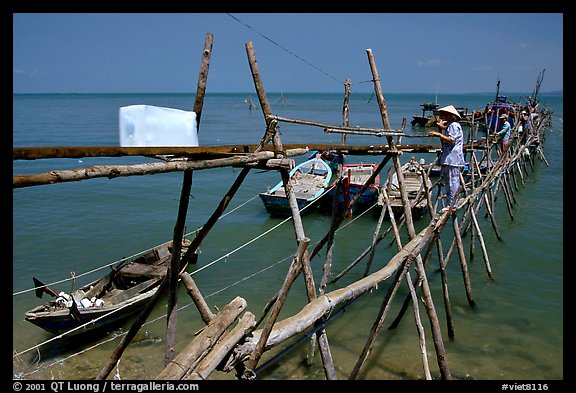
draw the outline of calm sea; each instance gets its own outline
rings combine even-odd
[[[498,240],[487,217],[479,216],[495,280],[488,278],[478,243],[473,261],[468,259],[475,309],[468,305],[456,252],[447,267],[455,336],[448,339],[436,259],[427,271],[442,329],[449,369],[456,378],[482,380],[563,380],[563,96],[542,95],[541,104],[554,111],[551,130],[546,134],[543,150],[548,163],[540,160],[517,187],[512,221],[502,196],[496,203],[497,224],[503,239]],[[25,311],[41,303],[31,290],[34,276],[58,290],[69,291],[107,271],[88,272],[171,239],[177,215],[182,178],[181,172],[175,173],[103,179],[13,189],[13,377],[29,379],[92,379],[98,374],[129,325],[118,328],[107,337],[93,336],[77,342],[48,341],[52,336],[23,319]],[[248,309],[259,318],[265,305],[283,283],[295,245],[292,222],[268,216],[257,194],[281,180],[278,172],[253,170],[201,247],[198,264],[188,269],[210,306],[221,308],[238,295],[247,300]],[[191,110],[195,96],[186,94],[13,95],[13,146],[118,146],[118,110],[122,105],[145,104]],[[208,94],[205,99],[199,133],[200,145],[257,144],[265,132],[261,109],[250,110],[245,100],[257,100],[256,94]],[[411,310],[394,330],[383,328],[360,378],[372,380],[414,380],[424,378],[417,331]],[[388,281],[335,316],[326,328],[338,378],[346,380],[363,348],[389,285]],[[166,302],[162,302],[126,351],[116,370],[122,379],[151,379],[162,370],[164,355]],[[229,167],[194,172],[186,229],[189,239],[204,224],[241,170]],[[268,98],[276,115],[333,124],[342,124],[342,94],[268,94]],[[319,352],[308,367],[303,360],[309,350],[308,340],[287,350],[294,340],[262,357],[258,379],[325,379]],[[378,216],[369,213],[350,220],[337,232],[332,273],[338,274],[370,244]],[[14,161],[13,174],[43,173],[53,169],[71,169],[106,164],[124,164],[154,161],[143,157]],[[414,94],[391,94],[386,96],[392,128],[400,128],[404,116],[408,120],[407,133],[423,134],[409,125],[413,115],[421,114],[420,103],[434,99]],[[181,350],[204,325],[190,298],[182,290],[179,299],[177,351]],[[350,125],[382,127],[376,100],[368,94],[352,94],[350,106]],[[321,128],[281,123],[283,143],[340,143],[340,134],[325,134]],[[304,230],[314,245],[328,230],[331,217],[315,212],[303,218]],[[482,109],[494,94],[439,96],[440,104]],[[301,277],[294,285],[279,318],[295,314],[307,301]],[[380,243],[371,270],[383,267],[397,249],[389,237]],[[430,327],[423,307],[419,307],[426,332],[428,359],[434,378],[439,376]],[[363,277],[363,263],[326,291],[330,291]],[[348,144],[382,144],[386,140],[367,136],[348,136]],[[407,292],[402,287],[384,326],[394,319]],[[313,262],[316,283],[320,282],[325,249]],[[350,162],[381,162],[382,156],[349,157]],[[235,379],[234,375],[215,372],[214,379]],[[403,143],[431,143],[429,139],[405,139]],[[416,223],[417,231],[427,223],[421,220]],[[418,154],[429,163],[435,157]],[[273,354],[279,356],[277,362],[268,363]],[[400,158],[407,161],[409,152]]]

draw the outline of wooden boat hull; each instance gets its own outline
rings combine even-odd
[[[435,126],[434,117],[432,116],[427,117],[419,116],[413,116],[413,120],[411,121],[411,125],[417,127],[431,127]]]
[[[166,275],[172,258],[172,242],[167,242],[156,247],[139,256],[121,261],[106,275],[68,294],[61,292],[56,295],[56,291],[47,291],[54,294],[52,299],[41,305],[37,306],[25,313],[25,320],[53,334],[61,334],[66,333],[70,336],[119,325],[131,318],[141,311],[155,294]],[[186,251],[190,241],[184,240],[181,253]]]
[[[286,217],[291,215],[291,210],[286,197],[284,196],[273,195],[265,193],[260,193],[259,195],[264,205],[267,212],[271,216],[281,216]],[[310,201],[306,199],[296,198],[297,204],[302,216],[305,215],[313,211],[316,206],[319,202],[319,199],[315,201]]]
[[[289,174],[291,181],[292,189],[296,198],[297,204],[301,215],[305,215],[310,213],[318,207],[321,199],[330,188],[334,186],[333,181],[333,170],[329,163],[322,159],[315,157],[300,164],[293,168]],[[259,195],[267,212],[271,216],[278,216],[287,217],[292,214],[288,201],[282,180],[268,191]]]
[[[113,312],[120,307],[92,307],[79,309],[80,318],[78,320],[72,316],[70,310],[66,309],[53,312],[42,311],[41,307],[32,310],[26,313],[25,319],[39,327],[53,334],[61,334],[66,332],[70,332],[69,336],[73,336],[79,334],[98,329],[99,330],[114,326],[118,326],[130,319],[144,308],[147,302],[156,292],[157,288],[144,294],[134,301],[128,302],[123,305],[121,312]],[[72,331],[80,326],[84,326],[82,328]]]
[[[423,170],[422,164],[418,163],[413,156],[408,163],[404,164],[401,168],[403,175],[406,189],[411,206],[412,217],[415,219],[421,218],[429,210],[425,196],[424,182],[420,172]],[[382,186],[387,192],[390,205],[395,217],[398,217],[404,213],[404,208],[396,174],[393,166],[389,171],[386,183]],[[382,191],[378,198],[378,207],[377,212],[380,214],[385,205],[385,199]],[[427,183],[428,190],[432,188],[432,183],[428,178]],[[389,216],[388,211],[385,216]]]
[[[366,182],[378,167],[378,164],[344,164],[342,173],[343,179],[342,186],[338,193],[338,213],[347,208],[349,204],[356,196]],[[354,204],[352,208],[352,213],[360,213],[373,206],[377,201],[380,184],[380,176],[377,175],[373,183],[369,185]],[[324,213],[331,213],[333,209],[334,199],[336,192],[336,188],[334,185],[328,192],[322,201],[321,208]]]

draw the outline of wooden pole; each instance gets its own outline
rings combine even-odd
[[[366,277],[369,273],[370,269],[375,253],[382,224],[384,219],[386,215],[387,208],[389,204],[389,202],[385,188],[382,188],[380,192],[386,194],[385,199],[384,205],[381,210],[375,230],[372,238],[372,242],[370,246],[370,252],[369,256],[364,273],[363,277]],[[392,220],[393,216],[390,216]]]
[[[481,246],[483,258],[489,278],[493,279],[492,269],[491,268],[487,250],[486,245],[484,241],[483,235],[475,214],[472,202],[469,206],[469,211],[471,216],[471,220],[473,224],[473,229],[476,229],[472,233],[477,233],[479,241]],[[464,189],[466,186],[462,175],[460,172],[461,183],[464,184]],[[474,239],[472,236],[470,242],[472,242]]]
[[[288,171],[281,167],[280,172],[288,201],[292,214],[294,228],[299,249],[303,246],[303,254],[298,257],[300,265],[295,266],[295,271],[290,270],[283,287],[280,291],[272,312],[267,321],[265,329],[270,329],[280,310],[292,282],[297,277],[300,267],[303,269],[309,302],[316,297],[312,272],[309,266],[309,260],[305,250],[309,241],[305,235],[298,206],[289,175]],[[252,43],[248,42],[246,46],[249,62],[255,85],[267,125],[266,134],[261,143],[262,145],[271,139],[274,145],[276,153],[280,156],[284,155],[281,139],[278,131],[277,122],[272,113],[259,72]],[[317,334],[326,373],[328,379],[336,379],[335,373],[325,331],[321,329]],[[247,365],[248,372],[252,371],[257,365],[263,351],[267,337],[263,337],[261,342],[251,355]]]
[[[271,107],[268,101],[266,93],[260,74],[252,41],[245,44],[245,45],[251,72],[266,124],[266,132],[260,144],[262,147],[271,140],[273,143],[275,153],[279,156],[284,156],[283,148],[279,133],[277,130],[277,120],[272,118],[273,114]]]
[[[210,309],[197,286],[195,282],[192,278],[190,274],[186,272],[182,272],[179,276],[186,288],[190,296],[194,302],[200,314],[202,320],[207,324],[209,324],[215,316]]]
[[[311,302],[304,306],[298,313],[283,320],[276,322],[272,331],[266,343],[266,348],[269,349],[302,332],[307,329],[317,320],[341,304],[347,303],[373,290],[383,281],[388,279],[403,266],[405,261],[416,256],[430,240],[434,232],[441,231],[448,219],[448,215],[433,219],[427,227],[423,229],[415,238],[407,243],[399,253],[395,254],[383,268],[347,286],[319,296]],[[262,330],[256,330],[248,337],[246,341],[226,362],[225,370],[232,369],[236,363],[244,361],[254,349],[262,334]]]
[[[165,359],[165,365],[169,363],[175,356],[175,343],[177,315],[177,295],[178,275],[180,272],[180,262],[182,247],[182,240],[184,236],[184,231],[191,189],[192,183],[192,171],[186,171],[184,173],[177,219],[174,229],[172,258],[167,273],[169,291],[167,309],[166,336]]]
[[[358,379],[357,378],[369,355],[372,350],[378,334],[381,329],[385,319],[389,311],[391,302],[399,287],[402,280],[408,271],[411,261],[407,259],[403,264],[401,269],[398,270],[393,283],[389,288],[383,301],[377,317],[371,329],[370,334],[361,354],[354,367],[349,377],[350,380]]]
[[[475,307],[475,302],[473,299],[469,273],[467,265],[461,237],[458,222],[457,214],[452,214],[453,229],[455,242],[457,246],[461,268],[462,273],[464,281],[466,293],[469,305],[472,307]]]
[[[237,297],[222,308],[211,322],[170,362],[166,366],[156,377],[156,379],[165,380],[174,380],[181,379],[189,370],[194,368],[206,353],[208,349],[214,346],[227,329],[245,309],[247,305],[245,300],[241,297]]]
[[[421,257],[418,255],[416,259],[417,270],[421,276],[423,293],[423,301],[431,323],[438,363],[443,379],[452,379],[449,371],[444,346],[436,312]],[[404,180],[398,155],[396,153],[393,158],[393,162],[396,172],[404,207],[404,212],[409,238],[411,239],[416,235],[412,218],[412,210],[404,184]],[[390,126],[387,114],[386,102],[382,94],[379,77],[372,53],[369,48],[367,51],[374,82],[375,90],[379,105],[383,124],[386,128],[390,128]],[[395,147],[392,137],[388,136],[388,143],[393,150]]]
[[[383,159],[367,181],[360,189],[356,195],[350,203],[348,210],[344,211],[339,215],[336,227],[340,225],[346,216],[349,209],[353,209],[352,208],[363,192],[367,189],[369,184],[373,183],[374,180],[392,156],[392,154],[386,154]],[[311,260],[317,255],[322,248],[327,242],[330,234],[326,234],[318,243],[310,255]]]
[[[102,380],[106,379],[115,366],[125,350],[140,328],[144,323],[156,305],[157,301],[163,296],[163,292],[168,288],[168,277],[165,277],[162,281],[157,291],[154,295],[148,302],[143,310],[141,311],[136,320],[132,325],[126,335],[121,340],[112,353],[108,362],[96,377],[95,380]]]
[[[427,380],[432,380],[427,355],[425,334],[420,317],[418,302],[414,285],[413,285],[409,270],[406,274],[406,280],[412,300],[415,322],[417,329],[419,337],[420,348],[421,354],[424,373]]]
[[[13,176],[13,188],[19,188],[40,185],[79,181],[89,179],[105,177],[109,179],[128,176],[145,175],[183,171],[208,169],[229,166],[241,166],[250,165],[274,158],[275,154],[270,151],[263,151],[249,155],[238,155],[219,159],[196,161],[184,161],[156,162],[139,164],[123,165],[103,165],[71,170],[53,170],[44,174],[27,175]],[[299,155],[306,154],[309,150],[306,148],[292,151],[290,155]]]
[[[257,343],[248,360],[246,366],[246,370],[247,370],[243,376],[244,379],[254,379],[253,371],[256,367],[265,349],[266,343],[282,307],[287,297],[289,290],[297,276],[299,272],[298,268],[301,263],[302,258],[310,240],[308,237],[299,241],[298,249],[293,259],[281,289],[278,294],[277,299],[271,311]]]
[[[341,123],[345,126],[349,126],[349,109],[350,87],[350,80],[346,78],[345,85],[345,90],[343,108],[342,119],[343,117],[343,123]],[[347,141],[347,136],[344,132],[342,135],[342,145],[346,145]]]
[[[223,335],[214,346],[210,352],[203,358],[197,366],[190,370],[183,376],[182,380],[206,380],[210,375],[218,366],[226,356],[245,336],[255,325],[255,315],[247,311],[242,317],[236,326],[228,333]]]
[[[425,334],[420,320],[418,303],[414,287],[408,270],[406,270],[405,275],[410,291],[409,295],[414,305],[414,311],[415,321],[419,335],[421,352],[423,360],[423,368],[427,379],[432,379],[429,369],[425,341]],[[349,379],[355,379],[366,360],[369,353],[373,347],[377,334],[382,328],[387,311],[385,309],[389,301],[388,298],[381,308],[377,324],[376,322],[373,327],[370,338],[365,346],[361,356],[357,362],[353,371]],[[402,246],[399,232],[397,227],[392,209],[389,202],[386,190],[382,189],[384,200],[385,200],[384,205],[388,209],[389,215],[394,232],[398,249],[401,250]]]
[[[176,328],[177,316],[177,294],[178,277],[180,270],[181,249],[192,184],[192,171],[187,169],[184,173],[177,219],[174,229],[173,244],[174,246],[171,263],[168,273],[169,281],[169,295],[167,309],[167,325],[165,359],[165,364],[171,361],[175,355]],[[213,36],[210,32],[206,34],[197,87],[196,97],[193,110],[196,114],[197,129],[199,130],[200,126],[200,120],[202,112],[212,48]]]

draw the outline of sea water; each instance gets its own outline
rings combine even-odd
[[[541,95],[541,105],[553,110],[552,125],[542,144],[546,162],[538,159],[516,191],[511,218],[501,193],[495,206],[499,240],[488,218],[480,214],[479,218],[494,279],[489,279],[478,243],[472,260],[468,252],[469,236],[464,239],[475,308],[469,305],[456,251],[446,267],[455,337],[448,338],[438,263],[434,258],[427,270],[451,374],[456,378],[483,380],[563,380],[563,96]],[[92,335],[77,341],[50,340],[54,337],[24,320],[24,312],[46,300],[34,297],[32,276],[65,293],[109,271],[108,264],[172,239],[179,205],[182,172],[162,174],[99,179],[12,189],[13,244],[12,279],[13,303],[13,376],[20,379],[92,379],[103,369],[129,323],[103,335]],[[281,287],[297,245],[291,221],[269,217],[257,194],[281,180],[278,171],[252,170],[219,220],[200,247],[198,263],[188,269],[214,313],[238,295],[247,300],[247,309],[259,317],[268,301]],[[130,105],[152,105],[190,111],[195,97],[190,94],[43,94],[13,96],[13,146],[119,146],[118,109]],[[417,380],[425,377],[413,312],[410,308],[396,329],[388,329],[408,292],[403,284],[359,378],[373,380]],[[205,98],[198,134],[199,145],[259,144],[266,128],[261,109],[247,107],[248,94],[208,94]],[[361,353],[392,280],[388,280],[332,317],[326,329],[338,379],[347,379]],[[123,379],[151,379],[162,370],[164,361],[166,300],[162,300],[126,351],[114,371]],[[186,228],[188,239],[206,222],[241,171],[237,167],[194,171]],[[325,379],[319,351],[307,366],[308,338],[288,349],[299,336],[262,356],[257,379]],[[342,94],[268,94],[274,114],[326,124],[342,124]],[[336,235],[331,277],[339,273],[370,245],[378,217],[370,213],[347,220]],[[155,161],[144,157],[49,159],[13,162],[13,175],[43,173],[58,169],[80,169],[95,165],[123,165]],[[420,103],[429,99],[416,94],[385,94],[391,127],[399,130],[404,117],[407,121],[406,134],[424,136],[425,130],[410,127],[411,116],[420,113]],[[191,299],[182,288],[178,295],[177,352],[183,349],[204,325]],[[306,125],[280,123],[282,143],[341,143],[341,135]],[[350,101],[350,125],[377,128],[383,125],[375,98],[369,94],[353,94]],[[330,228],[330,216],[315,212],[302,218],[311,250]],[[290,317],[308,302],[301,277],[293,285],[278,318]],[[482,109],[492,98],[492,94],[440,96],[440,104]],[[440,378],[428,317],[421,304],[420,313],[426,333],[427,357],[434,378]],[[389,236],[379,244],[370,272],[383,267],[397,250]],[[365,261],[325,291],[343,287],[363,277]],[[348,135],[348,144],[367,145],[386,144],[381,137]],[[326,249],[312,262],[316,285],[320,282]],[[349,156],[349,162],[380,162],[384,156]],[[402,143],[438,143],[437,138],[405,138]],[[233,373],[214,372],[212,379],[235,379]],[[430,154],[417,154],[428,163],[436,157]],[[417,232],[426,225],[426,219],[415,222]],[[401,161],[409,160],[411,153],[403,153]]]

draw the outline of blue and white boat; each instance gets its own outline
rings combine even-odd
[[[330,163],[323,159],[316,156],[294,167],[289,173],[293,190],[301,215],[308,214],[318,206],[322,197],[327,193],[329,189],[335,186],[334,181],[334,171]],[[291,215],[291,211],[282,180],[269,190],[259,194],[268,214],[272,216],[282,216],[286,217]]]

